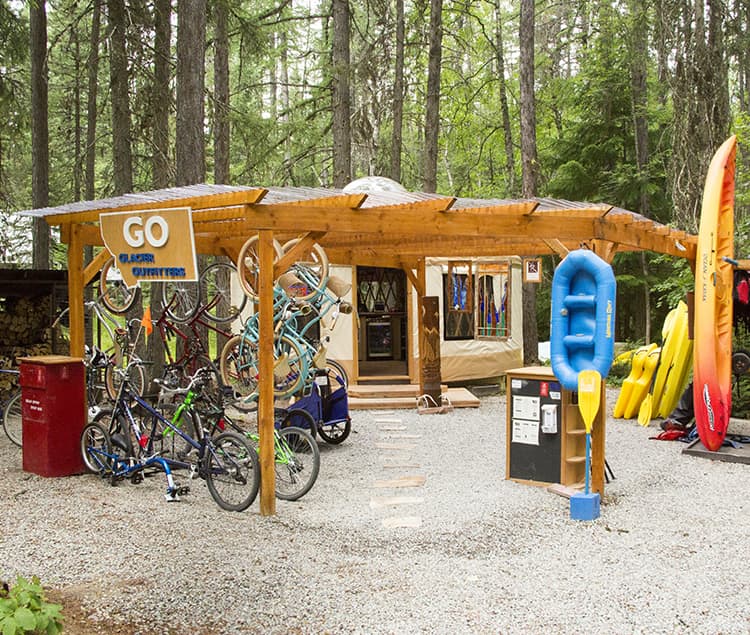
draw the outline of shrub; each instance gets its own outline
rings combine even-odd
[[[18,575],[15,586],[9,587],[6,583],[0,589],[0,634],[5,635],[14,635],[24,633],[35,633],[53,635],[62,632],[62,624],[63,618],[60,605],[46,602],[39,579],[35,576],[29,581]]]

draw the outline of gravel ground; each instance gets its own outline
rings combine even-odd
[[[21,452],[0,438],[0,578],[37,575],[45,586],[81,608],[82,632],[159,633],[750,633],[750,579],[747,554],[750,541],[750,467],[683,455],[684,443],[649,440],[656,428],[641,428],[636,422],[608,419],[607,458],[617,478],[607,485],[600,518],[592,522],[571,521],[567,500],[540,488],[505,480],[505,398],[483,396],[480,408],[429,416],[410,411],[354,411],[352,435],[340,447],[321,444],[322,468],[314,489],[298,502],[278,501],[276,517],[260,517],[257,500],[244,514],[219,510],[202,483],[178,504],[163,501],[163,477],[112,487],[92,475],[47,479],[21,471]],[[397,489],[376,487],[377,482],[406,475],[427,477],[423,486]],[[402,505],[378,505],[384,497],[412,497]],[[385,468],[392,461],[419,467]],[[616,398],[616,390],[608,398],[609,413]],[[388,528],[388,523],[418,525]]]

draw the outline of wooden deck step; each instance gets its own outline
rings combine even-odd
[[[371,399],[390,398],[402,398],[406,397],[415,400],[419,393],[419,385],[415,384],[358,384],[349,384],[348,392],[350,399],[354,397],[359,398]],[[440,386],[443,392],[447,390],[447,386]]]
[[[393,396],[390,392],[385,395],[373,391],[366,390],[362,392],[354,390],[362,386],[349,385],[349,410],[377,409],[417,409],[416,399],[419,387],[413,384],[408,392],[403,390],[401,394]],[[469,391],[463,387],[449,388],[443,387],[443,394],[447,396],[453,408],[474,407],[479,407],[481,401]],[[374,388],[384,388],[381,386],[366,386],[367,389]],[[396,389],[402,389],[399,385]]]

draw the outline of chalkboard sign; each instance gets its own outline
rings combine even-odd
[[[533,369],[520,369],[508,372],[507,409],[507,441],[506,468],[507,478],[544,483],[561,483],[561,455],[563,428],[563,412],[562,387],[548,367],[538,367]]]

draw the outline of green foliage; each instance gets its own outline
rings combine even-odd
[[[18,575],[15,585],[9,588],[5,585],[0,591],[0,632],[4,635],[13,635],[26,633],[53,635],[63,631],[63,622],[62,607],[57,604],[47,603],[39,580],[35,575],[30,581]]]

